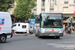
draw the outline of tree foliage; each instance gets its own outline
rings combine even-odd
[[[17,2],[17,6],[14,11],[14,13],[15,17],[20,18],[24,20],[30,18],[34,16],[32,12],[32,9],[36,6],[35,1],[36,0],[18,0]]]
[[[14,3],[14,0],[0,0],[0,11],[6,11],[10,8],[13,6],[10,4]]]

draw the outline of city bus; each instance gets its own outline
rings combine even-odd
[[[43,36],[52,36],[58,38],[59,39],[62,35],[63,37],[63,14],[61,13],[40,13],[35,19],[35,30],[36,28],[35,32],[35,36],[39,37],[39,38]]]

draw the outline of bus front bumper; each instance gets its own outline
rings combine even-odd
[[[63,33],[40,33],[39,36],[63,36]]]

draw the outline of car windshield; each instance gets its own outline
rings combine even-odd
[[[45,16],[42,16],[41,26],[44,27],[61,27],[62,25],[62,17],[60,16],[51,16],[46,14]]]

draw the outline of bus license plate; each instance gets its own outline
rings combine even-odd
[[[56,36],[53,34],[49,34],[49,36]]]

